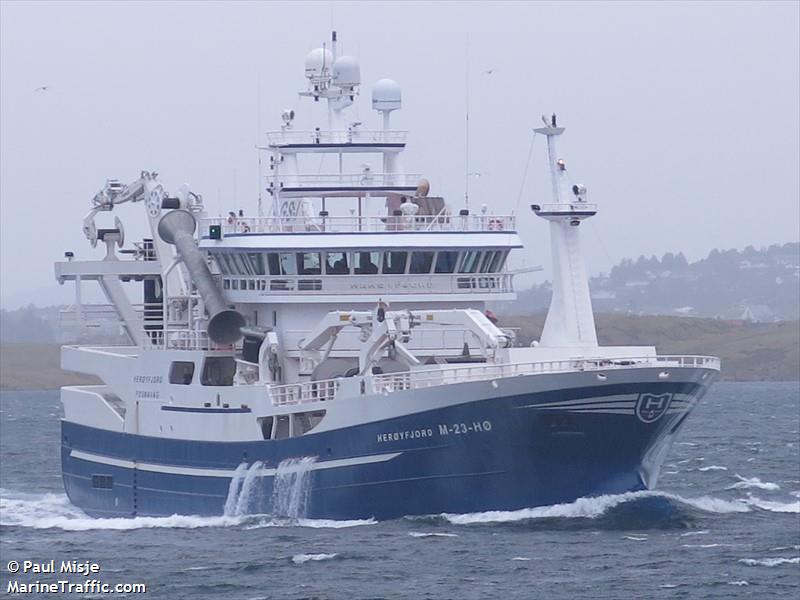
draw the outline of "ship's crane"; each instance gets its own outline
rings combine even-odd
[[[359,374],[366,374],[388,351],[409,366],[419,365],[420,361],[404,346],[411,338],[413,328],[419,326],[449,326],[460,327],[472,333],[480,342],[484,355],[493,357],[497,350],[509,347],[512,342],[508,335],[498,328],[478,309],[460,309],[417,311],[388,311],[386,303],[380,301],[373,311],[330,311],[299,344],[300,352],[316,352],[326,346],[324,354],[317,362],[323,362],[330,352],[340,331],[346,327],[354,326],[361,329],[361,348],[359,352]]]

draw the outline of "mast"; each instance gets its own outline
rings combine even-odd
[[[597,213],[596,204],[586,204],[586,188],[579,184],[570,186],[564,160],[558,157],[556,143],[559,136],[563,134],[565,128],[557,126],[556,114],[549,121],[543,116],[546,127],[534,129],[536,133],[546,136],[553,197],[551,204],[531,205],[537,215],[550,221],[551,249],[553,264],[552,297],[540,342],[542,346],[559,347],[597,347],[597,337],[586,271],[581,246],[579,227],[582,221]]]

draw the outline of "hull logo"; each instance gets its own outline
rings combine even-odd
[[[647,393],[641,393],[637,402],[635,411],[638,418],[645,423],[652,423],[658,420],[665,414],[671,403],[673,394],[667,393],[658,395]]]

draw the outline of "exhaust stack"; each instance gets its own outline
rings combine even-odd
[[[211,340],[221,344],[232,344],[242,338],[241,328],[245,326],[245,318],[237,311],[229,308],[212,278],[204,257],[196,245],[193,237],[196,227],[196,221],[193,215],[185,210],[172,210],[162,217],[158,225],[158,233],[164,241],[175,246],[200,295],[204,302],[206,310],[209,316],[208,333]]]

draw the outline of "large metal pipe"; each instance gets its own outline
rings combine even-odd
[[[204,256],[195,243],[194,236],[196,221],[193,215],[185,210],[173,210],[163,215],[158,224],[158,233],[164,241],[175,246],[203,301],[209,317],[208,328],[209,337],[215,342],[223,344],[232,344],[242,338],[241,328],[245,326],[245,319],[239,312],[229,308],[212,277]]]

